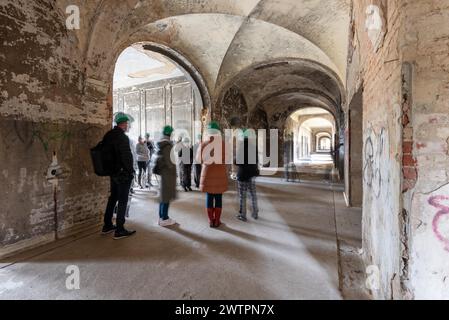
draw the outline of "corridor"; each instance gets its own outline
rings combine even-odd
[[[180,223],[171,229],[157,226],[157,202],[154,192],[137,190],[132,202],[129,226],[137,230],[137,235],[125,241],[114,241],[111,235],[99,235],[100,228],[92,228],[80,238],[63,240],[27,253],[13,259],[2,259],[0,266],[0,299],[223,299],[288,299],[340,299],[344,297],[339,289],[342,278],[338,271],[343,261],[337,245],[337,240],[355,249],[361,246],[361,212],[345,208],[340,185],[318,183],[288,184],[279,179],[260,177],[258,184],[259,198],[261,210],[259,221],[249,219],[247,223],[241,222],[234,217],[239,207],[235,191],[226,192],[224,202],[225,208],[223,221],[224,225],[218,229],[209,228],[203,207],[204,195],[198,192],[180,193],[180,199],[173,204],[171,216]],[[80,290],[66,290],[66,268],[70,265],[78,266],[80,271]],[[351,292],[347,286],[343,286],[345,296],[363,298],[363,287],[357,288],[353,282]]]
[[[388,300],[449,299],[449,0],[5,0],[0,3],[0,298],[113,299],[359,299]],[[187,178],[192,161],[181,159],[216,137],[225,137],[226,170],[221,162],[211,171],[203,161],[203,190],[219,203],[228,182],[233,188],[224,195],[223,227],[215,231],[209,228],[204,194],[181,192],[168,213],[180,224],[167,230],[156,225],[159,201],[161,225],[172,225],[166,210],[174,192],[176,174]],[[138,232],[124,229],[123,222],[131,179],[153,165],[154,158],[171,170],[163,197],[137,189],[126,226]],[[240,168],[240,195],[258,179],[260,220],[243,223],[236,219],[238,202],[235,180]],[[237,163],[237,142],[249,141],[255,163]],[[116,231],[110,219],[117,195],[121,200]],[[80,290],[68,290],[65,284],[80,271]],[[219,224],[220,209],[209,203],[211,224]],[[98,235],[103,228],[122,241]],[[188,178],[181,182],[188,191]]]

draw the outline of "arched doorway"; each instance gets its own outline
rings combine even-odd
[[[330,153],[332,150],[332,143],[333,139],[332,138],[332,134],[328,132],[321,132],[317,134],[316,135],[316,149],[317,153]]]
[[[303,179],[308,180],[324,179],[322,180],[337,179],[333,175],[335,163],[333,156],[335,142],[337,135],[338,125],[334,115],[324,108],[316,107],[300,107],[290,115],[285,123],[284,153],[289,165],[294,167]]]
[[[144,43],[137,43],[122,51],[116,62],[113,83],[113,113],[124,112],[132,116],[134,121],[129,132],[129,137],[135,142],[139,136],[150,135],[150,139],[159,140],[161,129],[166,125],[171,125],[175,130],[175,139],[182,137],[188,137],[193,142],[197,141],[202,130],[202,119],[204,111],[204,102],[202,91],[197,82],[189,71],[171,56],[165,54],[155,46]]]
[[[336,122],[332,114],[328,111],[324,109],[315,107],[306,107],[293,112],[288,119],[286,130],[291,133],[292,141],[293,154],[290,160],[296,164],[315,162],[321,162],[325,160],[332,163],[332,158],[333,146],[335,141],[336,127]]]

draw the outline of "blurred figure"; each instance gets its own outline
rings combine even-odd
[[[206,202],[207,214],[209,218],[210,227],[217,228],[221,225],[222,203],[222,194],[228,190],[228,183],[227,170],[225,162],[225,144],[223,140],[219,126],[217,122],[211,122],[208,126],[207,132],[208,136],[204,143],[203,142],[198,150],[197,158],[197,162],[203,165],[201,174],[200,185],[200,190],[206,193]]]
[[[153,141],[150,139],[150,135],[149,133],[145,133],[147,134],[145,135],[147,147],[149,151],[149,159],[147,167],[148,171],[148,177],[147,186],[148,188],[152,187],[152,171],[150,167],[150,165],[152,158],[154,154],[155,148]]]
[[[198,190],[200,186],[201,171],[202,169],[202,164],[197,162],[197,160],[195,156],[194,158],[193,168],[194,170],[194,180],[195,186]],[[193,148],[193,154],[196,155],[197,155],[198,149],[200,148],[202,140],[202,136],[198,134],[197,139],[198,139],[196,143]]]
[[[171,155],[173,147],[173,143],[170,139],[174,129],[170,126],[165,126],[163,130],[163,135],[161,139],[157,144],[157,153],[154,158],[152,168],[153,166],[153,173],[161,176],[160,189],[159,223],[159,226],[166,227],[176,224],[175,220],[170,219],[168,213],[170,202],[176,198],[176,164],[171,160]]]
[[[134,172],[138,172],[137,155],[136,150],[136,146],[133,140],[133,139],[129,138],[129,143],[132,155],[133,160],[133,164]],[[132,182],[130,189],[130,193],[133,194],[135,193],[133,188],[135,184],[135,176]]]
[[[176,142],[174,142],[174,145],[173,150],[175,155],[178,155],[181,149],[182,145],[182,136],[178,136],[176,140]],[[183,183],[182,182],[181,174],[182,174],[179,170],[180,165],[180,161],[179,157],[176,157],[176,159],[177,177],[179,177],[179,184]]]
[[[182,142],[182,144],[178,153],[179,160],[179,169],[180,175],[181,185],[185,191],[192,191],[191,185],[193,157],[193,148],[190,144],[190,139],[187,137],[185,137]]]
[[[139,173],[138,174],[138,183],[141,189],[143,189],[144,188],[142,182],[142,176],[145,177],[149,160],[150,160],[150,155],[149,157],[150,152],[144,139],[143,139],[140,135],[138,139],[138,143],[136,146],[137,161]]]
[[[240,208],[237,218],[242,221],[248,221],[246,216],[247,210],[246,205],[247,193],[249,190],[252,202],[252,216],[254,219],[258,219],[258,206],[256,188],[255,179],[260,174],[257,161],[258,154],[257,151],[257,142],[249,136],[249,130],[244,130],[243,140],[239,141],[237,148],[238,159],[236,163],[237,167],[237,173],[238,189]],[[243,157],[243,159],[239,159],[239,157]]]

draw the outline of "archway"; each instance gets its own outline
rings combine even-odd
[[[288,120],[286,129],[290,134],[292,138],[293,155],[290,159],[290,161],[300,165],[306,163],[310,164],[316,162],[321,163],[324,161],[328,163],[333,163],[332,158],[333,147],[337,130],[337,124],[333,115],[323,108],[307,107],[298,110],[292,113]],[[321,142],[323,138],[326,138],[327,148],[320,148]]]
[[[318,153],[322,153],[331,152],[332,150],[332,136],[330,133],[326,132],[321,132],[317,134],[316,135],[316,150]]]
[[[184,57],[169,49],[148,42],[140,42],[132,45],[123,50],[116,61],[113,84],[113,114],[120,111],[130,114],[134,119],[129,133],[130,139],[136,141],[139,136],[143,136],[148,132],[151,140],[159,140],[161,129],[165,125],[172,125],[175,129],[175,136],[187,137],[196,142],[202,131],[202,122],[204,122],[205,108],[209,102],[207,90],[200,76]]]

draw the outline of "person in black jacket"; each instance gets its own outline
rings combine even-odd
[[[238,191],[239,195],[240,209],[237,218],[242,221],[247,221],[246,214],[246,200],[248,190],[250,194],[252,202],[252,216],[254,219],[258,219],[258,206],[256,188],[255,179],[260,174],[257,162],[258,155],[256,139],[250,137],[250,131],[245,130],[243,140],[238,142],[236,164],[238,168],[237,171]]]
[[[124,133],[128,131],[130,119],[126,114],[118,113],[115,118],[116,126],[103,137],[104,144],[111,145],[114,155],[114,167],[113,173],[110,178],[111,188],[111,193],[108,201],[104,218],[104,225],[102,231],[104,235],[115,231],[114,239],[120,239],[128,237],[136,233],[133,231],[129,231],[125,229],[125,217],[130,189],[135,174],[133,162],[133,157],[128,136]],[[116,226],[112,224],[113,212],[118,201],[118,205],[116,221]]]
[[[179,169],[180,175],[181,185],[186,192],[192,191],[191,185],[192,175],[193,153],[193,148],[190,144],[190,139],[187,137],[185,137],[178,153],[179,160]]]

